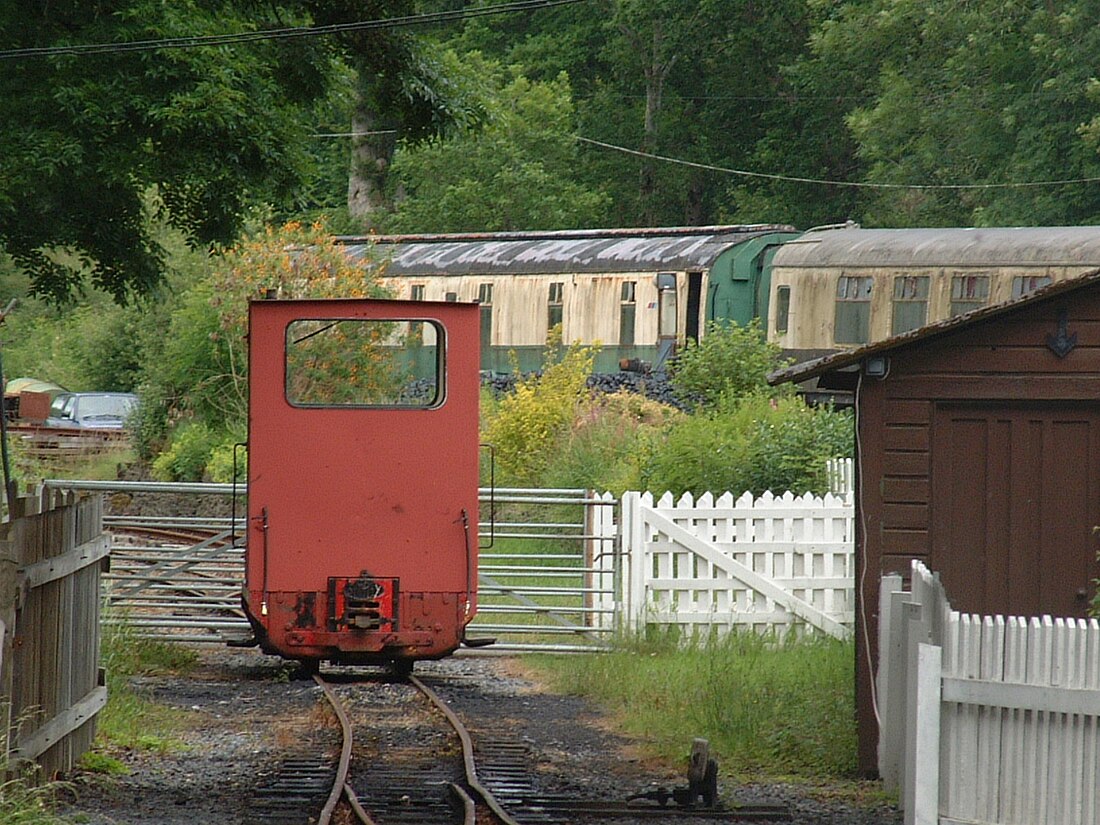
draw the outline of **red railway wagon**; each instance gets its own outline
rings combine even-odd
[[[322,659],[340,663],[390,663],[409,669],[414,660],[440,658],[456,650],[476,609],[478,493],[479,311],[474,304],[351,299],[347,300],[262,300],[251,303],[249,321],[249,471],[245,606],[262,649],[315,667]]]

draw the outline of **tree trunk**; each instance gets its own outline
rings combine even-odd
[[[350,167],[347,206],[351,216],[362,220],[369,225],[375,222],[371,219],[377,212],[391,207],[386,195],[386,178],[396,143],[396,132],[390,123],[383,121],[361,93],[353,115],[352,124],[352,154]]]
[[[643,48],[641,35],[626,27],[619,28],[637,50],[645,56],[643,70],[646,88],[646,99],[643,137],[641,151],[654,155],[658,147],[657,136],[665,80],[677,59],[676,54],[662,62],[663,33],[659,21],[654,21],[651,42]],[[649,158],[642,158],[641,163],[639,193],[644,223],[652,226],[656,219],[656,200],[657,194],[656,171],[656,161]]]

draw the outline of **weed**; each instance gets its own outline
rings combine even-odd
[[[60,825],[64,821],[53,813],[58,791],[65,785],[57,782],[41,782],[35,766],[18,769],[7,761],[5,756],[8,752],[6,733],[0,728],[0,823],[7,825]]]
[[[724,638],[684,645],[669,636],[626,640],[611,654],[562,658],[536,658],[535,665],[560,689],[594,698],[622,719],[627,731],[640,737],[655,756],[676,759],[693,736],[705,737],[727,771],[746,776],[793,776],[808,780],[853,776],[857,764],[852,681],[854,650],[852,643],[819,638],[789,639],[734,632]]]
[[[183,711],[154,703],[142,696],[132,685],[132,677],[153,672],[185,671],[196,662],[196,653],[183,647],[138,637],[116,612],[105,607],[101,648],[101,660],[107,672],[108,704],[99,715],[98,739],[102,743],[120,747],[157,751],[169,751],[183,746],[174,734],[182,727],[187,714]]]
[[[107,775],[123,775],[129,772],[127,766],[119,760],[98,750],[91,750],[84,753],[79,760],[79,766],[83,771]]]

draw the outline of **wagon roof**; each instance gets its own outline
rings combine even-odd
[[[810,232],[780,248],[773,261],[774,267],[860,266],[873,267],[897,266],[918,267],[1045,265],[1100,266],[1100,226],[1074,226],[1070,227],[959,228],[879,229],[848,228]]]
[[[784,225],[734,225],[724,226],[496,233],[380,236],[337,239],[354,259],[371,257],[387,263],[386,274],[413,276],[493,274],[544,274],[596,272],[617,272],[705,270],[724,252],[736,245],[756,237],[777,232],[794,233],[795,228]]]
[[[914,344],[953,333],[1033,304],[1049,301],[1084,288],[1100,284],[1100,268],[1077,276],[1058,281],[1015,299],[975,309],[967,313],[914,329],[892,337],[792,365],[768,374],[768,384],[776,385],[788,382],[800,382],[849,367],[870,356],[895,351]]]

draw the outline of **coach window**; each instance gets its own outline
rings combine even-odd
[[[1051,284],[1053,279],[1049,276],[1017,276],[1013,278],[1012,287],[1012,298],[1018,298],[1028,294]]]
[[[624,346],[633,346],[635,342],[636,296],[636,282],[630,281],[621,283],[620,318],[620,324],[619,345]]]
[[[383,407],[428,408],[440,405],[444,395],[443,365],[444,329],[435,322],[419,320],[301,319],[289,323],[286,333],[286,398],[291,405],[299,407]]]
[[[788,331],[791,287],[787,285],[777,287],[776,300],[776,314],[775,329],[776,333],[785,333]]]
[[[492,344],[492,317],[493,283],[483,283],[479,285],[478,301],[480,308],[480,344],[483,354]]]
[[[548,301],[548,328],[552,328],[563,323],[563,292],[564,284],[561,282],[554,282],[549,284]]]
[[[414,301],[423,301],[425,297],[425,285],[421,284],[414,284],[410,286],[410,299]]]
[[[985,306],[989,302],[990,280],[990,275],[952,275],[950,316],[955,317]]]
[[[834,338],[836,343],[846,343],[855,344],[866,343],[869,339],[870,305],[873,280],[870,276],[841,276],[838,280],[837,294],[835,311]]]
[[[922,276],[903,275],[894,277],[893,301],[892,334],[897,335],[924,326],[927,321],[927,309],[929,290],[929,276]]]

